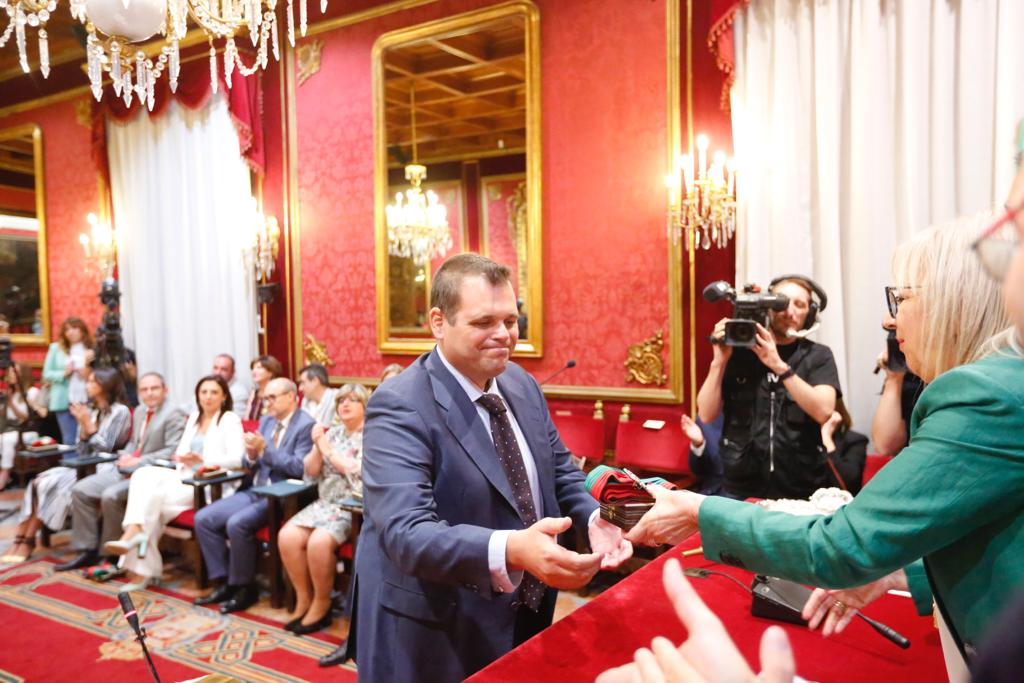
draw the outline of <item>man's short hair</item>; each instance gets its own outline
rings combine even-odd
[[[329,379],[327,370],[322,364],[312,363],[300,369],[299,374],[300,378],[304,374],[316,379],[325,387],[329,385]]]
[[[166,388],[166,381],[164,377],[159,372],[153,371],[148,371],[140,376],[139,379],[140,382],[147,377],[155,377],[159,380],[162,387]]]
[[[282,388],[282,393],[291,393],[298,394],[298,389],[296,383],[287,377],[275,377],[268,382],[268,387],[273,383],[275,383]]]
[[[224,358],[228,360],[231,365],[232,371],[234,371],[236,364],[233,356],[227,353],[220,353],[214,358]]]
[[[438,308],[449,323],[453,322],[460,305],[460,290],[462,282],[466,277],[481,276],[492,286],[497,286],[511,281],[511,273],[509,268],[490,259],[475,253],[462,253],[448,258],[438,269],[434,275],[432,283],[430,302],[432,308]]]

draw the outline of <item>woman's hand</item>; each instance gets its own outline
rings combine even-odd
[[[676,544],[698,531],[698,511],[704,496],[684,490],[670,490],[657,485],[648,486],[648,491],[655,500],[655,504],[626,535],[626,539],[635,545],[645,545]]]
[[[176,454],[172,457],[176,462],[192,468],[198,467],[203,464],[202,456],[193,452],[187,452],[189,453]]]
[[[891,589],[905,590],[907,586],[906,573],[901,569],[893,573],[866,585],[849,589],[836,590],[816,588],[812,593],[802,611],[803,618],[809,621],[809,629],[815,629],[824,621],[821,634],[826,637],[842,632],[860,610]]]
[[[692,418],[684,413],[681,417],[681,428],[688,438],[692,446],[699,448],[704,444],[705,439],[701,428],[696,424]]]
[[[69,377],[74,371],[74,365],[72,360],[68,360],[65,366],[64,373],[65,378]]]

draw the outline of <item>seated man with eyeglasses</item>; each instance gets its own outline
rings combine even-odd
[[[195,515],[195,529],[210,579],[219,585],[210,595],[195,599],[195,604],[223,603],[220,610],[223,614],[246,609],[259,600],[254,578],[258,547],[255,535],[267,522],[268,502],[247,488],[202,509]],[[316,422],[310,415],[298,409],[297,387],[290,379],[278,378],[267,383],[263,398],[268,412],[261,418],[259,432],[244,435],[247,456],[244,460],[252,475],[252,486],[262,486],[289,478],[301,479],[303,475],[303,458],[312,448],[311,432]]]

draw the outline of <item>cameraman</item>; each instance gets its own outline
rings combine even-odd
[[[772,280],[770,291],[790,298],[786,310],[768,312],[769,330],[757,323],[754,344],[750,349],[724,346],[726,318],[718,322],[712,335],[714,353],[709,372],[698,394],[698,414],[703,423],[710,423],[725,411],[720,453],[724,468],[726,494],[735,498],[805,498],[826,482],[826,466],[818,448],[821,444],[820,425],[830,418],[841,393],[834,357],[829,348],[806,339],[818,310],[828,305],[824,292],[808,278],[791,274]]]

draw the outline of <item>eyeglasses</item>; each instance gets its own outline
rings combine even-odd
[[[1011,238],[999,234],[1007,223],[1014,221],[1017,215],[1024,207],[1024,203],[1014,208],[1008,208],[1004,214],[981,233],[971,246],[978,257],[981,265],[989,276],[998,281],[1002,281],[1008,271],[1015,252],[1019,245],[1019,238],[1015,230]]]
[[[272,402],[278,398],[283,395],[265,394],[262,398],[262,402],[268,403]]]
[[[920,287],[912,286],[886,286],[885,291],[886,299],[889,313],[894,319],[897,315],[898,309],[900,304],[910,297],[906,294],[900,293],[909,290],[921,289]]]

